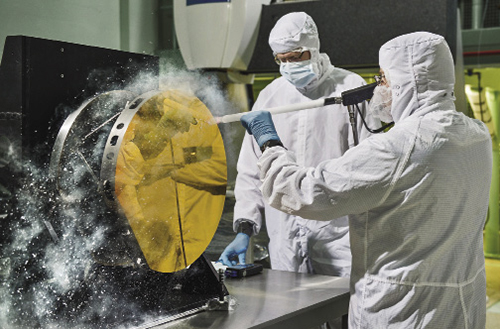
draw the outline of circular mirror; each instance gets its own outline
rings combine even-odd
[[[208,246],[217,228],[223,210],[227,181],[227,170],[226,159],[222,137],[214,119],[206,106],[194,95],[189,92],[178,90],[150,91],[138,97],[129,103],[117,119],[109,135],[104,152],[100,175],[107,202],[117,207],[127,220],[149,267],[158,272],[174,272],[185,268],[198,259]]]

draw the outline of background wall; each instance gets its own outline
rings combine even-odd
[[[481,72],[481,85],[484,89],[484,87],[489,87],[500,91],[500,68],[496,67],[488,67],[490,68],[473,69],[474,72]],[[465,78],[465,83],[470,85],[474,87],[477,87],[478,80],[476,75],[470,76],[469,77],[466,73]]]
[[[6,35],[23,35],[94,46],[140,53],[153,54],[158,48],[158,0],[84,0],[0,0],[0,53],[2,53]]]

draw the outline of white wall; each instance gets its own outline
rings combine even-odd
[[[67,42],[142,53],[153,54],[157,48],[157,25],[158,9],[157,0],[17,0],[0,0],[0,52],[2,54],[6,36],[13,35],[23,35]]]

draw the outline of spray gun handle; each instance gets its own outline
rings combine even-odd
[[[374,90],[378,83],[372,83],[348,90],[341,93],[342,103],[345,107],[346,106],[357,104],[369,99],[373,97]]]

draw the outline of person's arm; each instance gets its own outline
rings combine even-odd
[[[245,258],[249,243],[250,237],[259,233],[261,227],[264,214],[265,204],[260,189],[261,183],[259,177],[259,169],[257,163],[262,151],[252,136],[247,131],[243,140],[237,164],[237,174],[234,191],[236,200],[234,210],[233,229],[237,234],[235,238],[225,249],[221,255],[219,261],[226,265],[233,265],[237,263],[235,259],[240,263],[244,264],[246,260]],[[262,91],[253,107],[252,111],[246,114],[254,115],[259,110],[265,107],[273,107],[269,102],[273,100],[272,94],[275,89],[269,86]]]
[[[261,191],[265,200],[273,207],[282,211],[309,219],[320,220],[329,220],[351,214],[361,213],[378,206],[384,202],[395,183],[399,178],[411,152],[413,142],[405,143],[403,149],[393,145],[388,137],[380,138],[370,138],[354,148],[349,150],[340,158],[325,161],[314,167],[300,167],[297,163],[293,152],[288,151],[283,147],[272,147],[264,151],[258,163],[261,174],[260,178],[262,182]],[[242,123],[246,129],[251,131],[257,140],[263,141],[260,131],[272,131],[274,127],[270,114],[264,112],[260,115],[246,115],[241,118]]]
[[[261,228],[264,214],[265,204],[260,191],[261,182],[259,176],[258,160],[262,153],[259,146],[253,137],[246,132],[241,146],[237,164],[237,174],[234,193],[236,201],[234,209],[233,231],[238,232],[241,221],[245,221],[253,224],[253,235],[259,234]],[[276,106],[281,103],[281,98],[275,94],[281,94],[283,88],[278,78],[261,91],[252,109],[248,114],[267,108]]]
[[[250,239],[253,233],[253,224],[251,221],[243,220],[239,222],[236,238],[225,248],[218,260],[227,266],[239,264],[246,264],[246,252],[248,248]]]
[[[260,189],[259,169],[257,163],[261,153],[257,145],[254,141],[252,136],[246,134],[243,141],[237,164],[237,173],[234,192],[236,201],[234,209],[233,231],[237,232],[241,221],[247,221],[253,223],[254,234],[258,234],[262,225],[262,218],[265,206]]]
[[[362,213],[380,204],[389,186],[385,172],[384,167],[379,168],[375,161],[371,162],[365,160],[375,160],[366,152],[361,159],[360,150],[369,151],[360,144],[355,148],[350,150],[340,158],[326,161],[315,167],[299,167],[296,163],[294,154],[284,149],[273,149],[265,153],[260,161],[262,180],[262,193],[266,201],[273,207],[287,213],[310,219],[327,221],[336,218],[352,214]]]
[[[137,185],[139,185],[144,176],[145,162],[139,149],[133,142],[125,142],[120,149],[117,160],[115,179],[115,190],[117,198],[122,209],[129,222],[134,228],[141,223],[144,219],[143,211],[137,196]]]
[[[262,218],[264,210],[264,203],[260,189],[259,170],[257,164],[258,158],[261,154],[251,135],[246,134],[243,141],[237,165],[237,174],[235,186],[235,195],[236,201],[234,209],[233,229],[237,234],[234,240],[227,246],[219,257],[219,261],[228,266],[246,262],[246,252],[249,245],[250,237],[258,233],[262,224]]]

